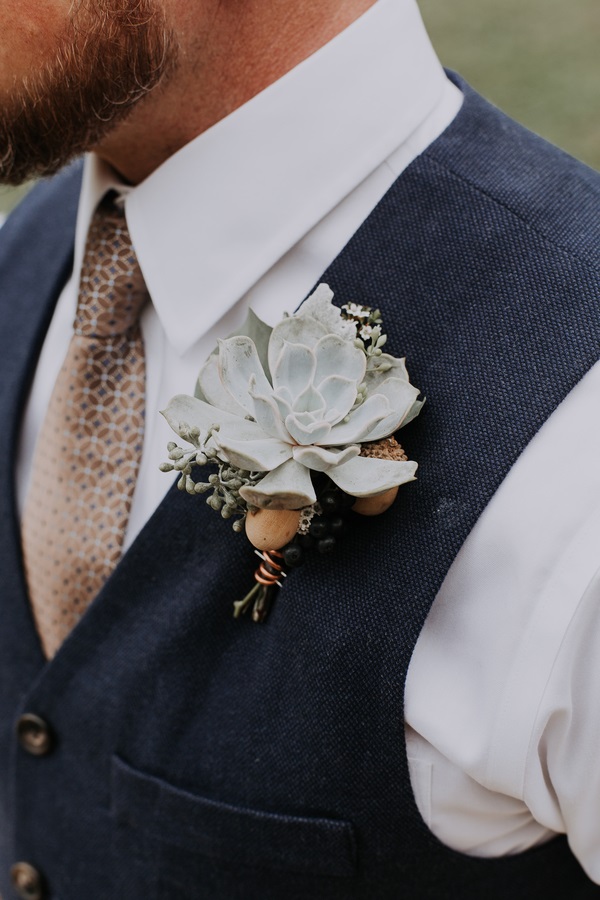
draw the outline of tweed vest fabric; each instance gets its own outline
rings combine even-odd
[[[450,851],[429,834],[413,802],[404,745],[402,702],[407,666],[428,610],[456,553],[506,473],[546,418],[600,356],[599,178],[511,122],[462,84],[466,101],[453,125],[404,173],[323,277],[341,297],[381,308],[392,353],[407,356],[411,378],[429,398],[425,412],[402,432],[402,444],[420,464],[419,476],[387,514],[373,520],[358,519],[337,555],[313,561],[291,574],[265,626],[231,618],[231,600],[246,591],[256,564],[247,544],[202,503],[172,489],[53,660],[45,666],[29,610],[20,558],[12,476],[7,464],[0,499],[0,892],[10,898],[9,868],[24,859],[43,872],[49,896],[58,900],[309,900],[503,900],[557,900],[600,896],[561,840],[513,858],[481,861]],[[69,270],[80,171],[74,169],[36,190],[0,234],[0,435],[4,460],[13,460],[26,389],[56,299]],[[52,728],[53,750],[35,757],[16,742],[13,724],[24,711],[42,717]]]

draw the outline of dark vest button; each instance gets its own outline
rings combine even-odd
[[[17,725],[17,735],[20,743],[24,750],[33,755],[38,756],[43,756],[47,754],[52,750],[53,744],[53,737],[49,725],[41,718],[33,714],[25,714],[19,718]]]
[[[13,886],[18,896],[22,900],[43,900],[44,894],[43,880],[39,871],[29,864],[25,862],[18,862],[12,866],[10,874]]]

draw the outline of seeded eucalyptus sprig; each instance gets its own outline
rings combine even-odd
[[[192,428],[183,423],[180,429],[181,435],[192,445],[193,449],[184,449],[174,442],[169,442],[167,446],[169,461],[160,464],[160,470],[166,473],[175,471],[181,473],[177,485],[179,490],[184,490],[191,495],[199,495],[211,492],[205,501],[212,509],[221,513],[222,518],[229,519],[238,516],[232,524],[234,531],[243,532],[246,515],[250,508],[238,491],[245,485],[255,486],[265,474],[261,472],[252,472],[238,468],[219,459],[216,450],[209,445],[210,439],[219,429],[218,425],[212,426],[208,431],[205,438],[201,440],[199,427]],[[192,476],[192,470],[198,466],[202,467],[208,464],[217,465],[217,471],[210,474],[207,481],[195,481]]]

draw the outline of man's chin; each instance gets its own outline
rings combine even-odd
[[[129,117],[137,104],[160,84],[177,66],[177,45],[155,0],[94,0],[94,6],[80,6],[80,19],[71,24],[56,48],[54,58],[38,71],[14,87],[4,103],[0,102],[0,184],[16,186],[35,178],[54,174],[78,156],[101,145],[116,128]]]
[[[96,120],[86,124],[80,120],[77,128],[70,127],[68,123],[57,123],[55,131],[51,134],[44,126],[40,127],[42,121],[37,115],[29,117],[21,116],[17,122],[9,122],[5,127],[5,117],[0,112],[0,185],[16,187],[40,178],[52,176],[84,153],[98,149],[128,116],[133,111],[132,107],[127,110],[121,108],[118,115],[109,121],[100,122]]]
[[[39,129],[39,120],[28,121],[21,118],[16,126],[9,122],[7,129],[0,113],[0,184],[15,187],[42,177],[52,176],[79,156],[96,146],[117,123],[103,123],[102,133],[81,129],[80,134],[64,128],[52,135],[44,129]]]

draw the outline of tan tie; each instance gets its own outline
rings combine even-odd
[[[143,442],[145,391],[145,361],[139,318],[148,293],[131,243],[124,213],[111,199],[105,198],[92,219],[83,262],[77,313],[67,355],[57,379],[35,451],[32,479],[26,501],[22,529],[25,570],[36,624],[46,656],[50,659],[81,617],[120,559]]]

